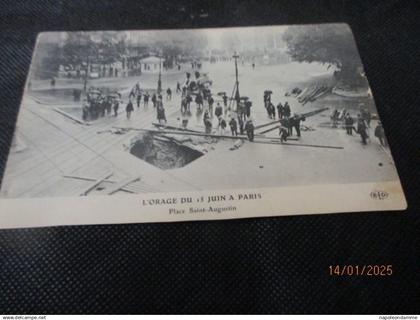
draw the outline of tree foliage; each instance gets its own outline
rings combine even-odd
[[[63,46],[62,63],[64,65],[79,65],[86,64],[90,61],[94,61],[98,63],[112,63],[118,60],[125,52],[126,48],[125,39],[122,37],[118,37],[116,32],[86,33],[88,32],[70,32],[66,34],[66,39]]]
[[[286,41],[288,53],[293,60],[300,62],[318,62],[330,65],[335,66],[343,78],[349,80],[357,75],[357,70],[362,66],[351,31],[347,25],[343,24],[320,24],[322,25],[300,26],[291,26],[283,33],[283,40]]]

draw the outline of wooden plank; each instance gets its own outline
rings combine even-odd
[[[168,125],[164,125],[157,123],[152,123],[153,126],[166,129],[172,130],[176,130],[189,132],[193,132],[200,133],[200,132],[195,130],[187,129],[182,128]]]
[[[254,141],[254,143],[268,144],[281,145],[294,146],[311,147],[318,148],[337,149],[344,149],[344,147],[338,146],[320,145],[305,144],[289,143],[286,142],[282,143],[266,141]]]
[[[85,196],[91,191],[96,188],[99,184],[103,182],[113,175],[112,171],[111,173],[107,173],[106,175],[101,178],[97,180],[84,191],[79,195],[81,196]]]
[[[140,176],[135,176],[137,177],[132,177],[122,181],[112,188],[112,189],[106,194],[111,195],[115,193],[120,190],[122,190],[128,185],[134,182],[136,182],[140,180]]]
[[[63,175],[63,177],[68,178],[79,180],[88,181],[96,181],[97,179],[95,178],[80,176],[67,175]],[[130,189],[132,187],[130,186],[126,186],[128,187],[123,187],[119,188],[119,190],[124,191],[131,193],[135,193]],[[102,182],[111,183],[116,183],[116,181],[107,179],[106,179]]]
[[[264,134],[270,132],[279,128],[280,128],[280,126],[276,126],[272,128],[270,128],[268,129],[260,132],[260,134]]]
[[[97,181],[97,179],[95,178],[83,176],[67,175],[63,175],[64,178],[68,178],[72,179],[88,181]],[[115,183],[117,181],[106,179],[102,182]]]
[[[303,118],[304,117],[306,118],[317,114],[329,109],[328,107],[324,107],[326,108],[317,109],[313,111],[301,114],[299,116]],[[281,122],[286,119],[279,119],[281,120],[277,120],[269,122],[264,124],[258,125],[254,127],[254,130],[257,130],[261,128],[275,124],[283,123]]]
[[[149,132],[159,134],[187,135],[192,136],[210,137],[215,138],[237,139],[239,139],[248,140],[247,136],[241,135],[236,136],[224,135],[209,134],[198,132],[185,132],[177,131],[161,130],[145,129],[141,128],[123,127],[116,127],[116,128],[132,130]]]

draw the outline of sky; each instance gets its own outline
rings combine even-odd
[[[282,34],[287,28],[287,26],[264,26],[260,27],[247,27],[225,28],[190,29],[203,34],[207,37],[209,49],[223,49],[223,37],[228,37],[233,35],[239,39],[248,46],[259,46],[263,45],[264,36],[271,34]],[[130,35],[130,39],[142,38],[146,38],[151,36],[155,37],[161,35],[164,39],[169,37],[182,35],[183,29],[176,30],[152,30],[120,31]],[[65,39],[65,32],[48,32],[42,34],[40,38],[43,42],[53,43]]]

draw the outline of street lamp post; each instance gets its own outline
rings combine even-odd
[[[84,85],[83,87],[84,89],[85,94],[87,90],[88,79],[90,64],[90,58],[88,54],[86,62],[86,70],[84,80]]]
[[[159,73],[158,82],[158,86],[157,90],[159,96],[160,95],[162,90],[161,81],[161,55],[159,55]]]
[[[233,56],[233,57],[235,61],[235,74],[236,78],[235,87],[236,87],[235,98],[237,105],[237,111],[238,109],[238,108],[240,100],[239,88],[238,71],[237,61],[239,57],[239,56],[236,52]]]

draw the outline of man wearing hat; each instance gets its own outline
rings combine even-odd
[[[232,136],[236,136],[238,135],[237,130],[237,123],[234,117],[232,116],[231,120],[229,121],[229,125],[231,129]]]
[[[363,119],[366,123],[367,127],[370,128],[371,116],[371,114],[365,106],[365,104],[361,103],[359,105],[361,115]]]
[[[253,120],[249,118],[246,123],[245,126],[245,130],[246,130],[249,141],[251,141],[251,143],[254,139],[254,126],[252,121]]]
[[[367,143],[367,141],[366,141],[368,137],[367,131],[367,127],[366,123],[361,114],[358,114],[357,127],[357,133],[361,136],[362,142],[365,146]]]
[[[293,133],[292,127],[293,129],[294,127],[297,134],[297,138],[301,136],[300,126],[300,122],[305,120],[305,118],[301,116],[300,116],[296,113],[295,112],[293,117],[288,120],[290,120],[289,124],[290,130],[290,135],[294,134]]]
[[[377,137],[380,143],[384,148],[385,146],[386,148],[387,144],[385,136],[383,127],[381,122],[379,120],[378,122],[374,132],[375,136],[376,137]]]
[[[286,101],[283,107],[283,116],[286,117],[290,117],[291,113],[290,105],[289,105],[287,101]]]

